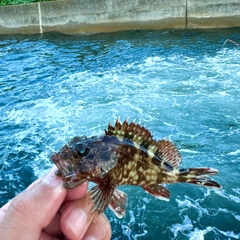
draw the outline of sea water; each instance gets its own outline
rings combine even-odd
[[[126,215],[123,219],[117,219],[110,210],[106,211],[113,230],[112,239],[192,239],[240,239],[240,46],[239,28],[225,30],[221,29],[204,31],[196,30],[133,31],[90,35],[75,35],[69,36],[57,34],[6,36],[0,36],[0,202],[1,206],[27,187],[30,183],[47,172],[53,166],[49,159],[50,154],[60,148],[76,135],[102,135],[110,121],[113,125],[118,116],[123,122],[128,116],[130,121],[135,119],[151,131],[155,139],[168,139],[174,142],[180,150],[183,160],[182,167],[212,167],[218,169],[220,173],[213,178],[222,185],[223,190],[212,190],[188,184],[178,184],[166,185],[172,195],[169,202],[161,201],[144,192],[141,187],[125,186],[119,188],[128,194],[128,205]]]

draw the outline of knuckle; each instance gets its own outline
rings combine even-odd
[[[26,215],[27,213],[27,208],[26,204],[27,205],[25,201],[21,198],[14,198],[11,204],[13,210],[16,214],[21,215]]]
[[[32,194],[31,190],[28,190],[21,193],[16,197],[13,200],[11,204],[12,209],[15,214],[15,215],[30,218],[32,217],[34,212],[36,212],[36,211],[38,204],[37,200],[35,198],[34,194]]]

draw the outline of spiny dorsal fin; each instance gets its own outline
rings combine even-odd
[[[166,161],[172,164],[173,167],[178,167],[182,160],[181,155],[176,146],[171,142],[167,140],[161,140],[159,141],[158,141],[156,146],[157,150],[155,153],[155,155],[159,157],[161,160]]]
[[[108,130],[105,130],[105,134],[108,135],[112,135],[129,139],[141,146],[142,146],[147,149],[150,147],[153,148],[156,146],[156,142],[157,141],[153,140],[151,133],[146,129],[142,126],[142,127],[138,124],[134,124],[136,123],[132,122],[129,124],[127,119],[121,124],[118,118],[114,127],[110,123],[108,126]]]
[[[135,143],[145,148],[153,153],[160,158],[161,161],[169,162],[173,167],[178,167],[178,166],[181,162],[181,155],[176,146],[171,142],[167,140],[162,140],[158,141],[154,140],[151,133],[144,127],[139,125],[132,122],[129,124],[127,119],[121,124],[118,118],[114,126],[113,127],[110,123],[108,126],[108,130],[105,130],[106,135],[112,135],[129,139],[133,141]]]

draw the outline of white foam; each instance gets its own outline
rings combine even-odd
[[[212,231],[212,228],[210,227],[205,228],[207,229],[201,230],[197,228],[194,228],[193,231],[186,235],[189,237],[189,240],[203,240],[205,239],[204,236],[205,235],[209,232]]]
[[[186,209],[187,210],[188,210],[192,208],[196,210],[198,215],[195,216],[195,218],[199,221],[205,214],[209,214],[208,209],[201,206],[200,202],[202,201],[200,199],[194,200],[196,199],[192,199],[186,196],[185,195],[185,199],[183,200],[176,199],[177,204],[178,202],[178,206],[180,209],[180,214],[184,213]]]
[[[145,223],[137,223],[135,218],[134,213],[132,210],[129,210],[130,219],[127,223],[125,222],[121,224],[122,229],[123,233],[128,239],[135,240],[142,237],[143,236],[147,234],[147,230],[143,229],[147,227]],[[140,232],[137,233],[133,230],[135,227],[136,224],[139,229],[140,227]]]
[[[151,67],[155,66],[155,65],[160,63],[163,62],[164,64],[165,60],[164,62],[165,58],[163,57],[156,56],[152,57],[147,57],[144,61],[144,66]]]
[[[171,231],[174,235],[174,239],[178,239],[179,232],[180,232],[184,235],[190,240],[204,240],[206,234],[211,233],[215,236],[219,236],[218,237],[222,236],[233,239],[240,239],[240,233],[237,233],[237,234],[232,231],[223,231],[215,227],[209,226],[203,229],[195,228],[194,227],[192,223],[192,222],[188,216],[184,216],[183,222],[181,223],[173,224],[170,228]]]
[[[202,190],[202,197],[180,199],[172,197],[169,203],[160,202],[149,196],[135,194],[135,188],[131,194],[137,195],[132,204],[128,206],[126,217],[119,222],[111,215],[113,224],[124,238],[135,239],[144,238],[146,234],[159,234],[159,239],[163,235],[173,234],[177,239],[183,237],[190,239],[203,239],[208,232],[215,233],[216,237],[240,238],[238,233],[232,232],[230,226],[228,231],[223,232],[212,226],[206,226],[204,219],[206,214],[208,218],[230,215],[235,225],[239,223],[240,215],[236,210],[229,211],[228,207],[238,206],[240,202],[237,186],[238,181],[233,181],[228,173],[233,169],[236,173],[234,177],[238,180],[237,170],[239,166],[236,158],[240,152],[236,143],[239,130],[239,117],[238,113],[239,99],[238,95],[240,70],[239,65],[240,60],[239,49],[224,49],[213,54],[201,49],[197,56],[188,52],[179,54],[177,51],[155,52],[155,56],[149,56],[149,51],[134,61],[118,63],[113,66],[103,61],[102,66],[98,69],[92,65],[85,70],[71,68],[67,71],[60,71],[55,76],[55,69],[50,69],[50,76],[49,81],[43,82],[38,71],[33,71],[35,83],[40,82],[34,86],[37,90],[41,84],[45,84],[42,90],[51,91],[44,94],[35,96],[34,92],[23,89],[29,94],[25,100],[9,106],[3,116],[3,122],[7,122],[11,127],[16,125],[17,131],[13,131],[11,136],[5,137],[4,142],[9,143],[4,151],[4,165],[9,168],[11,164],[7,155],[10,146],[16,152],[24,151],[28,156],[35,156],[31,163],[36,175],[41,175],[50,167],[49,154],[61,147],[72,137],[76,135],[101,135],[109,122],[121,115],[122,120],[128,117],[139,120],[154,133],[153,137],[157,139],[167,137],[176,140],[182,146],[181,152],[188,156],[182,160],[184,164],[198,165],[209,164],[219,167],[219,179],[225,190],[221,192],[206,190]],[[45,39],[46,48],[48,43],[53,44],[56,50],[61,50],[65,40],[59,45]],[[175,192],[171,192],[171,196],[178,196],[184,192],[176,187]],[[218,208],[217,204],[211,204],[225,200],[226,208]],[[226,126],[225,119],[233,122],[235,126]],[[78,43],[75,48],[77,55],[81,56]],[[61,62],[62,66],[70,64],[62,58]],[[9,179],[14,179],[14,172],[8,173]],[[230,166],[231,158],[236,159],[236,163]],[[199,145],[195,148],[189,148],[187,144]],[[6,50],[1,50],[0,55],[4,57]],[[21,64],[13,63],[22,71]],[[29,41],[25,40],[25,47],[29,47]],[[233,139],[234,147],[229,140],[229,136]],[[21,94],[18,88],[14,93]],[[41,50],[42,56],[46,53]],[[11,82],[9,77],[6,82]],[[26,84],[21,80],[21,85]],[[199,224],[199,219],[204,225]],[[47,53],[51,53],[49,47]],[[47,57],[40,60],[48,60]],[[191,211],[195,214],[190,215]],[[169,225],[172,231],[168,229]]]
[[[233,156],[237,156],[240,155],[240,149],[237,149],[237,150],[227,153],[227,155]]]
[[[234,218],[238,221],[240,221],[240,215],[235,213],[234,211],[230,211],[229,209],[219,208],[218,211],[218,213],[226,213],[224,214],[234,216]]]
[[[184,216],[183,222],[182,223],[178,223],[174,224],[170,227],[170,231],[174,234],[174,238],[176,238],[179,232],[191,231],[193,229],[193,225],[192,222],[188,216]]]
[[[220,196],[224,198],[232,201],[238,204],[240,204],[240,196],[230,194],[223,189],[224,190],[218,191],[215,192],[220,195]]]
[[[182,152],[194,154],[199,154],[199,151],[197,151],[189,149],[183,149],[182,147],[181,152]]]

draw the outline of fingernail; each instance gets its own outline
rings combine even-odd
[[[44,177],[43,182],[44,182],[48,185],[54,188],[56,188],[61,182],[62,184],[62,179],[59,177],[55,175],[55,172],[58,170],[54,167],[53,167],[48,174]]]
[[[67,219],[66,221],[68,226],[72,231],[76,237],[77,238],[81,238],[83,234],[83,228],[84,227],[85,227],[87,221],[87,217],[85,213],[82,209],[78,209],[78,208],[73,210],[68,214]],[[80,226],[84,226],[82,227]]]
[[[88,237],[85,237],[81,240],[97,240],[95,237],[91,236],[86,236]]]

